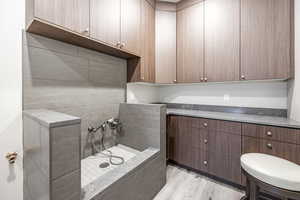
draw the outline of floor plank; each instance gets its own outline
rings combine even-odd
[[[218,183],[206,177],[202,176],[190,171],[180,168],[176,166],[169,165],[167,171],[167,182],[166,186],[162,189],[154,199],[155,200],[239,200],[244,195],[243,192],[226,185]]]

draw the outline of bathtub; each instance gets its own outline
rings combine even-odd
[[[120,165],[110,165],[105,168],[100,168],[100,163],[109,162],[108,157],[99,154],[85,158],[81,162],[81,185],[82,189],[81,196],[81,200],[120,200],[127,199],[125,200],[142,199],[138,196],[143,196],[142,200],[151,199],[158,192],[165,180],[159,171],[163,173],[165,169],[160,166],[165,166],[161,162],[161,157],[159,153],[159,149],[152,148],[148,148],[143,151],[139,151],[130,147],[123,145],[118,145],[108,149],[115,155],[123,157],[125,162]],[[149,191],[145,191],[146,188],[150,189]],[[152,174],[157,172],[157,176]]]

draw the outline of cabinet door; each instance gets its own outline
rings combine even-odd
[[[241,168],[240,164],[241,148],[241,136],[222,132],[214,131],[209,131],[209,145],[208,164],[208,168],[209,173],[232,182],[239,184],[241,184]]]
[[[120,0],[90,0],[90,5],[91,3],[90,10],[90,15],[91,37],[95,39],[99,40],[113,46],[117,47],[119,42],[120,42]]]
[[[89,34],[89,9],[90,7],[89,0],[35,0],[34,9],[35,17],[48,21],[52,23],[82,34],[87,35]]]
[[[285,79],[290,77],[290,56],[291,55],[290,48],[291,10],[291,0],[241,0],[241,71],[242,79],[250,80],[267,79]]]
[[[167,155],[168,159],[172,160],[174,161],[178,159],[176,158],[179,156],[175,156],[179,154],[177,152],[176,145],[177,147],[176,143],[178,138],[177,139],[178,125],[178,121],[176,116],[168,116],[167,133]]]
[[[232,81],[239,80],[240,72],[240,63],[239,65],[240,54],[240,0],[209,0],[205,2],[205,80],[215,82],[228,81]]]
[[[204,68],[204,1],[195,5],[177,12],[177,82],[182,83],[187,83],[200,82],[203,76]]]
[[[178,117],[178,127],[176,148],[178,149],[178,155],[177,160],[174,160],[180,164],[187,166],[192,167],[193,163],[192,156],[193,155],[192,150],[192,128],[191,123],[192,121],[190,117],[180,117],[182,116]]]
[[[147,0],[141,0],[141,77],[142,81],[147,82],[155,82],[155,8],[154,8],[149,4]]]
[[[141,0],[121,0],[121,48],[125,49],[135,54],[139,55],[140,53],[140,26]],[[116,13],[110,13],[114,15]]]
[[[156,62],[155,66],[156,68],[156,83],[171,83],[176,82],[176,12],[162,11],[158,10],[156,13],[156,48],[155,52]]]

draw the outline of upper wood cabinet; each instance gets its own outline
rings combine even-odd
[[[240,68],[240,22],[240,0],[206,0],[205,3],[205,80],[213,82],[230,81],[234,81],[239,80],[240,74],[239,70]]]
[[[141,3],[141,57],[141,80],[145,82],[155,82],[155,9],[148,1],[144,0],[142,0]]]
[[[141,7],[140,0],[91,0],[90,16],[91,20],[91,37],[114,46],[127,50],[138,55],[140,51],[140,11]]]
[[[36,17],[47,21],[60,26],[64,27],[81,34],[88,35],[89,33],[89,8],[90,10],[89,0],[32,0],[28,0],[30,4],[32,4],[33,8],[27,7],[29,9],[34,9],[34,17]],[[31,11],[27,10],[27,15]]]
[[[146,82],[155,83],[155,9],[153,6],[152,2],[148,2],[147,0],[141,0],[140,22],[140,37],[138,45],[138,48],[140,48],[140,58],[129,59],[127,63],[127,78],[128,82]]]
[[[91,4],[90,11],[90,13],[91,37],[114,46],[118,47],[120,44],[120,25],[121,27],[120,19],[121,15],[120,14],[120,0],[90,0]]]
[[[204,67],[204,1],[193,6],[177,11],[177,83],[188,83],[199,82],[203,79]]]
[[[241,0],[241,73],[242,79],[249,80],[278,79],[286,79],[290,77],[291,53],[291,8],[291,0]]]
[[[145,1],[143,0],[121,0],[121,32],[120,30],[121,36],[121,48],[123,48],[138,55],[140,55],[140,29],[141,5],[141,1]],[[110,13],[110,16],[114,15],[116,13]]]
[[[156,12],[156,65],[155,63],[156,69],[156,83],[172,83],[176,82],[176,6],[174,3],[175,10],[171,10],[168,4],[167,7],[160,8],[158,5]],[[165,4],[161,4],[161,7]]]

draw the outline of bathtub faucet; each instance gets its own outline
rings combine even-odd
[[[102,123],[100,126],[96,127],[88,127],[88,132],[90,133],[94,133],[98,131],[100,128],[103,131],[105,131],[107,127],[107,126],[112,130],[120,130],[120,129],[122,126],[122,124],[119,119],[114,118],[110,118],[112,119],[109,119]]]

